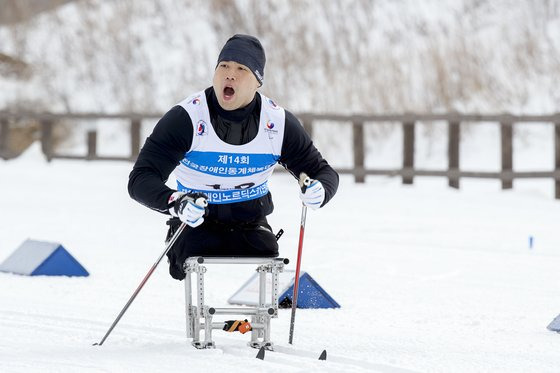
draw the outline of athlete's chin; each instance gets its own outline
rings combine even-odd
[[[222,100],[218,100],[220,105],[224,110],[231,111],[240,108],[240,104],[236,101],[238,100],[232,100],[220,99]]]

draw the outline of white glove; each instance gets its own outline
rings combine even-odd
[[[172,216],[177,217],[184,223],[194,228],[200,226],[203,222],[206,211],[207,201],[206,196],[202,194],[194,194],[179,192],[175,192],[170,197],[168,201],[169,208],[169,212]]]
[[[310,180],[310,185],[305,189],[305,193],[300,190],[300,194],[299,196],[303,203],[308,207],[314,210],[316,210],[320,208],[325,198],[325,191],[323,186],[321,182],[317,180]]]

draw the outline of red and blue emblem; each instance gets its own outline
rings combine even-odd
[[[203,120],[199,120],[198,124],[197,122],[197,127],[196,132],[197,136],[207,135],[207,124]]]
[[[266,124],[266,127],[269,129],[273,129],[275,125],[274,124],[274,123],[269,120],[268,120]]]
[[[268,102],[273,109],[278,109],[280,108],[272,99],[268,98]]]

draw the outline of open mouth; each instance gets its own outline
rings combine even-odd
[[[223,91],[224,98],[227,100],[231,99],[235,93],[235,91],[232,87],[226,86]]]

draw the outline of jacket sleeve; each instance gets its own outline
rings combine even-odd
[[[169,196],[175,191],[165,185],[170,174],[184,157],[185,153],[190,149],[192,143],[193,129],[191,120],[185,109],[179,106],[175,106],[164,115],[155,126],[153,131],[144,144],[129,176],[128,191],[131,198],[152,209],[167,214],[167,203]]]
[[[321,181],[325,189],[325,199],[322,205],[323,206],[332,198],[338,189],[339,179],[338,173],[330,166],[317,149],[299,121],[292,113],[286,111],[285,127],[284,136],[281,154],[279,162],[293,175],[298,179],[301,172],[305,172],[311,178]]]

